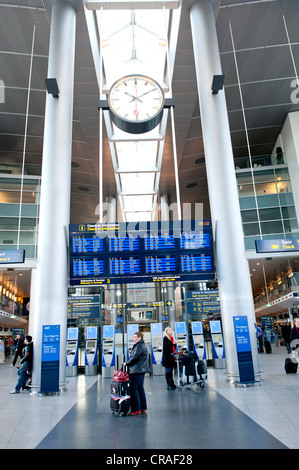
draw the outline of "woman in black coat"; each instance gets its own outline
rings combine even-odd
[[[124,365],[129,366],[129,375],[131,383],[131,409],[130,416],[137,415],[142,413],[146,413],[147,407],[146,395],[144,388],[144,374],[149,372],[149,357],[147,348],[144,341],[142,332],[135,332],[133,336],[134,344],[130,354],[130,358]]]
[[[169,326],[165,330],[165,335],[163,339],[163,347],[162,364],[165,368],[165,376],[167,384],[167,389],[172,390],[176,389],[173,379],[173,371],[175,364],[175,357],[171,354],[175,353],[176,349],[175,344],[176,346],[176,342],[174,339],[172,330]]]

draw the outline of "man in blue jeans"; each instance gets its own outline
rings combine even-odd
[[[131,352],[129,361],[123,365],[129,366],[129,375],[131,383],[131,409],[130,416],[137,415],[142,413],[146,413],[147,408],[147,404],[146,397],[144,389],[144,379],[145,373],[149,372],[149,358],[148,351],[143,339],[143,333],[137,331],[133,336],[134,345]]]
[[[25,346],[23,352],[23,356],[21,360],[21,367],[17,371],[19,378],[14,390],[11,391],[11,394],[21,393],[20,392],[21,389],[27,389],[26,382],[30,375],[32,370],[33,360],[33,345],[32,338],[29,334],[25,337],[24,344]]]

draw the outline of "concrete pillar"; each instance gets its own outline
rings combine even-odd
[[[67,319],[67,287],[68,277],[67,249],[68,227],[70,220],[70,195],[73,101],[76,13],[75,7],[69,2],[57,2],[52,5],[49,58],[48,67],[48,78],[56,78],[59,90],[59,97],[55,98],[47,93],[44,130],[42,174],[37,262],[34,299],[35,315],[32,335],[34,343],[34,360],[32,384],[35,390],[39,391],[41,376],[42,325],[60,324],[60,363],[59,380],[60,388],[64,388],[66,372],[66,341]]]
[[[245,255],[245,249],[233,157],[225,95],[223,90],[216,94],[212,94],[211,87],[214,75],[222,75],[221,65],[216,30],[213,4],[208,0],[199,0],[190,6],[190,16],[201,117],[209,193],[212,221],[215,235],[216,253],[223,332],[226,354],[226,362],[228,379],[233,381],[239,379],[239,373],[233,323],[233,316],[244,315],[248,317],[254,369],[255,375],[260,372],[256,343],[255,326],[255,317],[248,262]]]

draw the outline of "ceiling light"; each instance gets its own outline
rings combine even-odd
[[[89,190],[89,188],[85,187],[78,187],[78,190],[84,192],[88,192]]]
[[[197,183],[190,183],[185,187],[188,189],[190,189],[197,186]]]

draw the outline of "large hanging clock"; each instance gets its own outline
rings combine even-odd
[[[112,86],[109,92],[108,99],[108,104],[111,118],[116,126],[125,132],[135,134],[139,134],[148,132],[157,126],[160,122],[162,118],[165,99],[163,90],[159,84],[151,78],[141,75],[130,75],[119,79]]]

